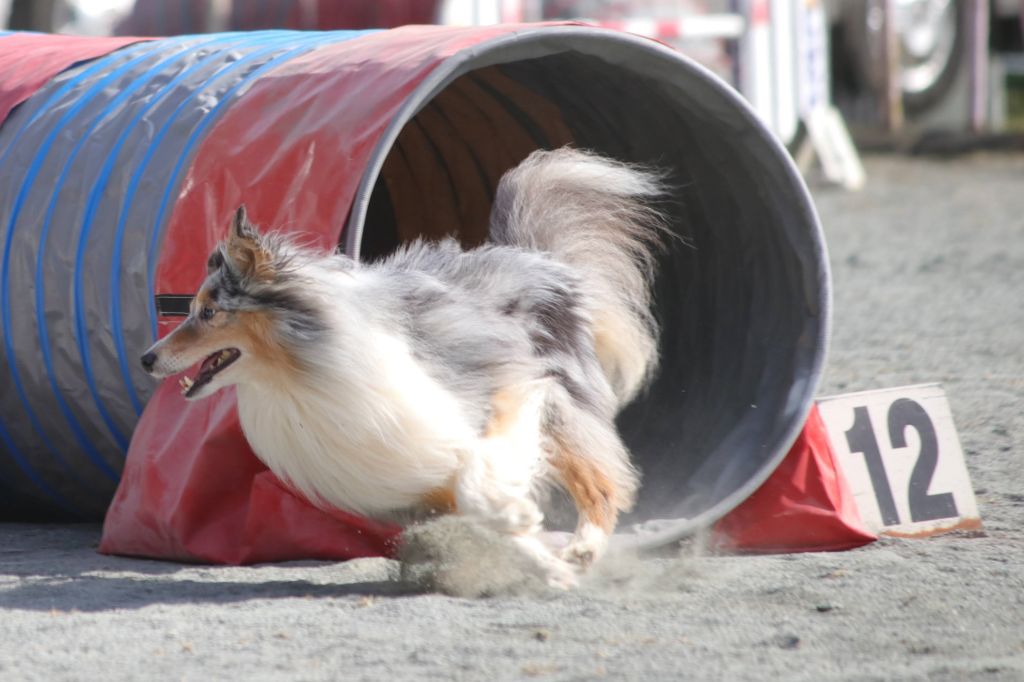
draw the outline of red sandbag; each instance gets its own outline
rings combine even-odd
[[[27,99],[57,74],[79,62],[100,57],[131,43],[139,42],[147,39],[134,37],[98,38],[26,33],[16,33],[0,37],[4,41],[0,56],[0,73],[5,74],[0,80],[0,122],[4,121],[13,108]]]
[[[851,549],[878,539],[864,528],[853,496],[837,462],[825,427],[816,406],[810,412],[805,427],[781,464],[755,493],[714,525],[712,545],[719,550],[773,553],[811,551],[834,551]]]

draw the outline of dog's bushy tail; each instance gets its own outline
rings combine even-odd
[[[657,325],[649,307],[656,254],[663,246],[664,221],[650,203],[664,192],[660,174],[576,149],[563,148],[552,151],[538,151],[501,177],[491,215],[491,241],[546,252],[583,272],[591,304],[597,356],[620,405],[627,404],[646,383],[657,365]]]

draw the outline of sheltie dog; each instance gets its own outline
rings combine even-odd
[[[501,178],[491,214],[489,244],[466,250],[454,240],[410,242],[379,262],[362,263],[342,254],[312,250],[278,233],[259,234],[239,207],[227,238],[209,255],[206,277],[184,322],[142,356],[143,368],[157,378],[177,374],[200,362],[197,372],[179,379],[185,399],[194,400],[235,384],[241,426],[254,452],[274,473],[315,503],[381,519],[403,519],[437,512],[469,516],[507,536],[536,558],[549,584],[567,586],[605,550],[620,511],[631,509],[639,478],[613,418],[647,383],[657,362],[657,327],[649,308],[655,259],[662,246],[663,220],[652,204],[663,191],[659,174],[579,150],[537,151]],[[579,513],[576,531],[564,549],[550,550],[538,537],[543,518],[537,495],[550,484],[564,488]]]

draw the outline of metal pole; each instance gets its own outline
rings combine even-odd
[[[970,0],[970,115],[972,132],[981,132],[989,126],[989,51],[988,47],[990,26],[989,7],[987,0]]]
[[[878,17],[881,21],[882,52],[881,56],[882,94],[882,118],[885,129],[890,133],[895,133],[902,129],[904,122],[904,115],[901,82],[901,51],[895,19],[896,0],[881,0],[873,3],[869,11],[876,16],[869,17],[869,22]]]

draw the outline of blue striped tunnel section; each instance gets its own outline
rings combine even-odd
[[[152,283],[164,228],[192,156],[223,110],[234,104],[257,79],[285,62],[320,46],[358,37],[362,32],[266,32],[185,36],[135,44],[61,73],[12,112],[0,128],[0,384],[0,495],[8,488],[19,496],[0,503],[0,516],[19,506],[35,510],[34,516],[100,518],[115,489],[132,430],[153,386],[138,368],[137,356],[153,341],[155,330]]]

